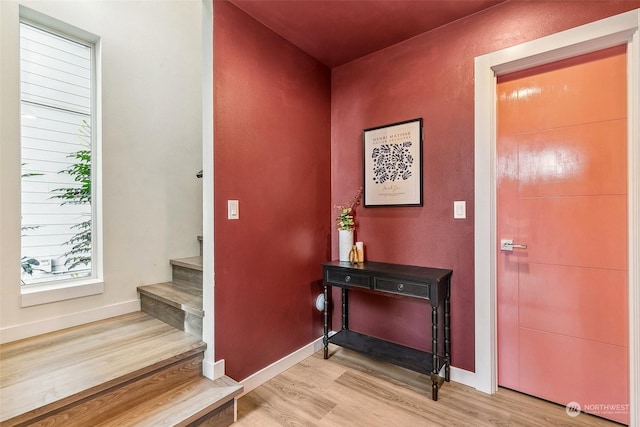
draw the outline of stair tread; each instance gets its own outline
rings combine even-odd
[[[202,263],[202,256],[194,256],[196,257],[191,257],[175,259],[170,259],[170,264],[187,268],[190,268],[195,270],[202,271],[203,270]]]
[[[161,301],[169,305],[200,317],[204,317],[202,297],[202,290],[186,284],[175,282],[165,282],[155,284],[139,286],[137,291],[150,297]]]
[[[204,377],[195,378],[158,396],[151,398],[144,403],[111,418],[106,422],[98,425],[102,427],[106,427],[127,425],[148,426],[186,424],[193,422],[212,411],[218,408],[240,394],[244,387],[226,376],[217,380],[212,381]]]
[[[172,327],[142,312],[136,312],[43,335],[0,345],[0,393],[2,397],[0,408],[0,422],[37,409],[41,412],[52,410],[89,398],[110,389],[204,351],[206,344],[199,339]]]

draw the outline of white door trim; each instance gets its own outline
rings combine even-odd
[[[205,315],[203,320],[202,339],[207,345],[205,352],[203,364],[203,375],[211,379],[216,379],[224,375],[224,363],[215,363],[214,332],[214,207],[213,124],[214,104],[213,90],[213,0],[202,0],[202,107],[202,132],[203,176],[202,180],[203,226],[203,308]]]
[[[559,60],[625,43],[628,47],[628,114],[629,268],[629,294],[630,426],[640,427],[640,371],[640,269],[640,110],[640,42],[638,31],[640,24],[640,9],[619,15],[475,58],[475,380],[477,390],[493,394],[497,389],[497,370],[496,227],[496,99],[496,76]]]

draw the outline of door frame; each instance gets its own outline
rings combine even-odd
[[[203,169],[202,188],[203,222],[202,226],[203,288],[203,308],[204,314],[202,329],[202,339],[206,344],[203,363],[203,375],[212,380],[219,378],[225,374],[224,361],[215,362],[215,351],[214,274],[214,132],[214,92],[213,69],[213,15],[214,11],[213,0],[201,0],[202,20],[202,162]]]
[[[475,389],[488,393],[497,392],[497,292],[496,269],[497,252],[496,215],[496,96],[497,76],[568,58],[625,43],[627,44],[628,144],[628,242],[629,331],[630,426],[640,426],[640,397],[640,292],[640,109],[637,105],[640,101],[640,9],[632,11],[481,56],[475,58],[475,247]]]

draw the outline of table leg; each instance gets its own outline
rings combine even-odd
[[[437,402],[438,398],[438,391],[440,382],[440,378],[439,375],[435,374],[431,374],[432,388],[432,400]]]
[[[342,330],[348,330],[348,289],[343,287],[342,292]]]
[[[444,301],[444,335],[445,343],[444,341],[445,363],[445,379],[448,383],[450,380],[450,299],[448,293]]]
[[[439,375],[438,362],[438,319],[437,306],[432,304],[432,358],[433,368],[431,377],[432,381],[432,400],[436,401],[438,392],[438,379]]]
[[[328,324],[329,308],[328,291],[328,287],[325,283],[324,288],[324,312],[323,335],[323,339],[324,359],[328,359]]]

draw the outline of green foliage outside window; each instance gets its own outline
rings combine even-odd
[[[83,149],[71,154],[67,157],[74,158],[75,162],[67,168],[57,173],[67,174],[71,176],[80,186],[61,188],[53,190],[56,194],[51,198],[63,200],[61,205],[70,204],[91,204],[92,193],[91,170],[91,153],[90,149]],[[71,249],[64,254],[66,258],[65,265],[69,271],[79,265],[88,265],[91,261],[92,248],[91,215],[90,218],[71,227],[77,233],[62,245],[71,245]],[[83,125],[80,131],[80,137],[86,145],[90,147],[90,129],[86,121],[83,121]]]

